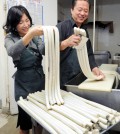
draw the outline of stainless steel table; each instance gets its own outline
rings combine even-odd
[[[78,95],[79,96],[83,97],[89,100],[102,104],[118,111],[119,113],[120,111],[120,83],[119,81],[119,85],[117,89],[114,89],[114,83],[113,86],[112,92],[106,92],[96,91],[86,90],[82,90],[78,89],[78,85],[86,79],[84,75],[81,73],[78,75],[66,84],[66,87],[67,91],[72,92]],[[102,134],[109,130],[110,129],[115,130],[120,132],[120,123],[117,124],[110,127],[106,130],[101,133]],[[120,68],[119,66],[117,70],[118,72],[120,75]]]

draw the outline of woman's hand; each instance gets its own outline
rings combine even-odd
[[[32,34],[33,38],[35,36],[39,36],[43,35],[43,30],[42,26],[35,26],[29,29],[31,30],[27,31]]]
[[[39,36],[43,35],[43,30],[42,26],[37,26],[30,28],[27,34],[22,38],[23,42],[24,45],[27,46],[31,40],[32,40],[34,36]]]

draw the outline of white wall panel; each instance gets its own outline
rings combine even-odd
[[[44,23],[43,21],[44,25],[53,25],[53,26],[57,24],[57,0],[43,0],[43,13],[44,21],[43,19]]]
[[[0,0],[0,6],[1,4],[0,13],[0,18],[2,18],[0,21],[0,99],[2,99],[2,107],[4,108],[8,108],[9,106],[7,99],[8,97],[8,84],[7,69],[7,56],[6,51],[4,47],[4,33],[3,28],[2,28],[4,23],[6,14],[5,13],[4,6],[5,0]]]
[[[17,114],[18,112],[17,104],[15,100],[14,93],[14,79],[12,77],[16,70],[16,67],[15,69],[12,61],[12,58],[10,57],[8,57],[8,79],[9,89],[9,93],[10,107],[10,113],[13,114]]]

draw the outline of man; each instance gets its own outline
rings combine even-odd
[[[60,36],[60,43],[61,41],[60,48],[61,51],[60,56],[60,75],[61,89],[64,89],[64,86],[66,82],[67,82],[81,72],[81,71],[78,60],[76,50],[72,48],[72,46],[77,45],[80,41],[81,40],[80,36],[76,36],[74,33],[74,27],[78,27],[84,29],[85,29],[86,33],[87,33],[87,37],[89,38],[88,33],[85,27],[84,23],[88,18],[89,13],[90,5],[88,0],[72,0],[71,14],[71,18],[59,23],[57,26],[59,30]],[[93,73],[98,76],[101,75],[102,75],[102,79],[104,78],[104,74],[98,69],[97,65],[96,65],[90,40],[88,40],[87,45],[88,55],[89,59],[90,67]]]

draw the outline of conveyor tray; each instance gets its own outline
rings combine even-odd
[[[85,90],[81,90],[77,88],[79,87],[76,87],[86,79],[84,75],[82,74],[84,73],[81,73],[79,74],[74,78],[67,83],[66,82],[66,87],[67,91],[72,92],[76,94],[77,94],[77,95],[92,101],[102,104],[120,112],[120,83],[119,81],[119,85],[117,89],[114,89],[114,83],[113,86],[112,92],[105,92],[99,91]],[[106,130],[100,133],[102,134],[106,132],[107,131],[112,128],[112,130],[120,131],[120,123],[116,123],[118,124],[111,126]],[[120,68],[118,68],[118,72],[120,75]]]
[[[120,125],[120,122],[118,122],[118,123],[113,125],[109,127],[105,130],[101,132],[100,133],[100,134],[104,134],[106,132],[111,129],[114,129],[112,128],[117,126],[115,125]],[[115,129],[114,130],[118,131],[120,130]]]

